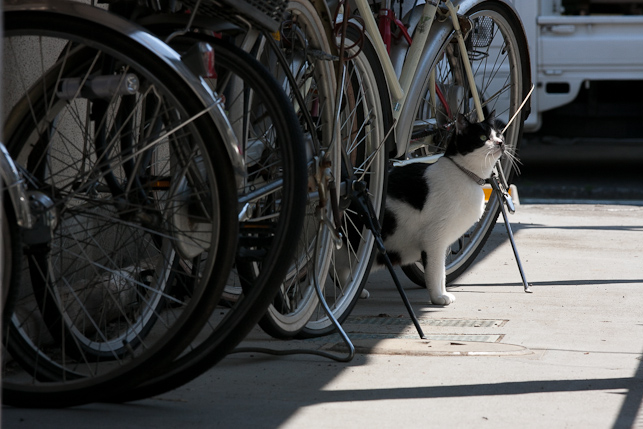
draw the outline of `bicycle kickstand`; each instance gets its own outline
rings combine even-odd
[[[505,185],[500,183],[496,174],[494,172],[489,180],[493,191],[496,192],[500,200],[500,206],[503,217],[506,230],[515,256],[518,267],[522,280],[525,293],[532,293],[531,288],[527,281],[512,231],[505,206],[505,204],[511,213],[515,213],[515,207],[512,199],[506,189]],[[501,176],[503,171],[499,169]]]
[[[354,181],[352,185],[351,200],[356,203],[367,228],[371,230],[375,238],[375,244],[378,250],[383,257],[386,265],[404,304],[415,327],[421,339],[427,339],[422,330],[418,320],[404,290],[401,285],[385,248],[381,235],[381,228],[374,209],[367,192],[368,188],[366,183],[362,181]]]

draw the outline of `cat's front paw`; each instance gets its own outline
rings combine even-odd
[[[430,297],[431,301],[432,304],[437,305],[449,305],[454,302],[455,302],[456,299],[454,295],[450,293],[446,292],[446,293],[433,297],[434,296]]]

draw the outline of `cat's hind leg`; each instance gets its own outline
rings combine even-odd
[[[428,251],[422,252],[422,261],[424,266],[425,278],[425,282],[430,298],[432,304],[437,305],[449,305],[457,300],[454,295],[446,291],[445,258],[445,250],[441,246],[437,246]]]

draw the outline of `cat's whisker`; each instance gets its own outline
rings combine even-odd
[[[522,164],[521,160],[516,157],[513,153],[509,153],[511,154],[508,154],[508,158],[517,166],[518,164],[522,165]]]
[[[490,167],[494,165],[496,161],[494,155],[493,156],[493,152],[490,151],[485,154],[484,162],[485,166],[486,167]]]
[[[506,150],[504,154],[510,162],[511,166],[517,174],[520,174],[520,169],[519,164],[522,165],[522,163],[515,155],[513,151],[514,150]]]

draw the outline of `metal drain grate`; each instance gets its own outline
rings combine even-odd
[[[433,335],[426,335],[426,340],[435,341],[470,342],[480,342],[495,343],[500,341],[504,335],[500,334],[455,334]],[[401,335],[372,333],[349,333],[350,340],[373,340],[396,339],[400,339],[419,340],[418,335],[406,334]],[[322,342],[332,343],[341,341],[341,337],[337,334],[333,334],[329,336],[305,340],[311,342]]]
[[[503,327],[509,320],[475,319],[437,319],[419,318],[419,322],[421,326],[445,327],[456,327],[460,328],[477,327],[485,328],[496,327]],[[385,326],[407,326],[411,324],[411,320],[407,318],[379,317],[352,317],[347,319],[346,325],[362,325]]]

